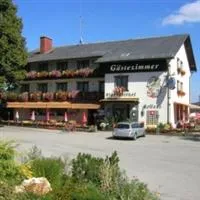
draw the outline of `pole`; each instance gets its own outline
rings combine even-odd
[[[170,121],[170,94],[169,87],[167,87],[167,122],[169,125]],[[172,66],[168,65],[167,78],[167,83],[168,83],[170,72],[170,67]]]

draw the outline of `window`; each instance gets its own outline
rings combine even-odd
[[[115,128],[124,129],[129,129],[130,127],[130,125],[128,124],[117,124],[117,127]]]
[[[44,63],[39,63],[38,68],[38,72],[47,71],[48,71],[48,62],[42,62]]]
[[[79,90],[83,92],[88,92],[89,90],[89,86],[88,82],[77,82],[77,90]]]
[[[139,127],[138,123],[135,123],[130,126],[133,128],[139,128]]]
[[[183,91],[183,82],[181,82],[180,85],[180,90]]]
[[[99,92],[104,92],[104,81],[99,81]]]
[[[177,68],[180,68],[180,60],[181,59],[177,58]]]
[[[183,63],[184,62],[180,61],[180,68],[183,68]]]
[[[38,91],[43,92],[41,93],[46,93],[48,91],[48,87],[47,83],[40,83],[42,84],[38,84]]]
[[[147,122],[146,120],[147,124],[148,125],[157,125],[158,123],[158,111],[156,110],[151,110],[147,111]]]
[[[69,69],[68,68],[68,62],[66,61],[64,62],[58,62],[57,65],[57,70],[62,71]]]
[[[30,88],[30,85],[28,84],[22,84],[21,86],[21,90],[22,94],[24,92],[29,92]]]
[[[89,67],[89,60],[79,60],[81,61],[77,61],[77,69],[79,69]]]
[[[180,82],[181,81],[177,80],[177,91],[181,90],[180,89]]]
[[[57,91],[67,91],[68,89],[68,84],[65,82],[61,83],[57,83],[56,85],[57,87]]]
[[[124,87],[127,92],[128,89],[128,76],[115,76],[115,87]]]

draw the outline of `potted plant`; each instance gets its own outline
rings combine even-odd
[[[56,78],[60,78],[62,75],[62,73],[58,70],[54,70],[50,72],[49,75],[51,77]]]
[[[43,101],[53,101],[54,99],[54,93],[50,92],[46,92],[48,93],[43,93],[42,96]]]
[[[19,101],[24,102],[28,102],[29,98],[28,92],[24,92],[20,94],[19,93],[18,99]]]
[[[186,73],[182,68],[180,72],[183,77]]]
[[[55,97],[57,101],[66,101],[68,96],[68,93],[67,92],[59,91],[57,93],[56,91]]]
[[[43,72],[38,72],[37,75],[38,78],[47,78],[49,75],[50,74],[46,71],[41,71]]]
[[[37,72],[35,71],[31,71],[27,73],[26,76],[27,79],[33,79],[37,78]]]
[[[37,102],[37,101],[41,101],[42,99],[42,93],[40,92],[32,92],[34,93],[30,93],[30,101]]]

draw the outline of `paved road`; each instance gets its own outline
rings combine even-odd
[[[20,151],[24,151],[36,144],[42,151],[45,156],[56,155],[67,155],[71,158],[75,156],[78,152],[90,153],[97,156],[102,156],[109,155],[116,149],[120,158],[120,164],[122,168],[126,170],[129,177],[135,176],[147,184],[151,190],[160,192],[162,200],[196,200],[200,199],[200,139],[198,138],[194,140],[191,138],[184,139],[179,137],[155,136],[148,136],[145,138],[140,138],[136,141],[126,140],[117,140],[109,139],[111,133],[107,132],[89,133],[63,133],[59,131],[14,127],[4,127],[0,129],[0,138],[5,138],[14,139],[22,145],[18,146]]]

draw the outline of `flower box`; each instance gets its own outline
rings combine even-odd
[[[123,87],[115,87],[113,92],[114,94],[114,95],[118,96],[122,96],[125,90],[125,88]]]
[[[185,92],[181,90],[178,90],[177,92],[178,96],[185,96]]]
[[[68,93],[67,92],[59,91],[60,92],[56,92],[55,97],[56,100],[59,101],[66,101],[68,97]]]
[[[46,92],[48,93],[43,93],[42,96],[42,100],[45,101],[53,101],[54,99],[54,93],[50,92]]]
[[[24,102],[28,102],[29,98],[28,92],[23,92],[25,93],[19,94],[18,99],[19,101]]]
[[[182,68],[180,72],[183,77],[186,73]]]
[[[34,93],[30,93],[30,99],[28,100],[35,102],[41,101],[42,99],[42,93],[40,92],[32,92]]]

